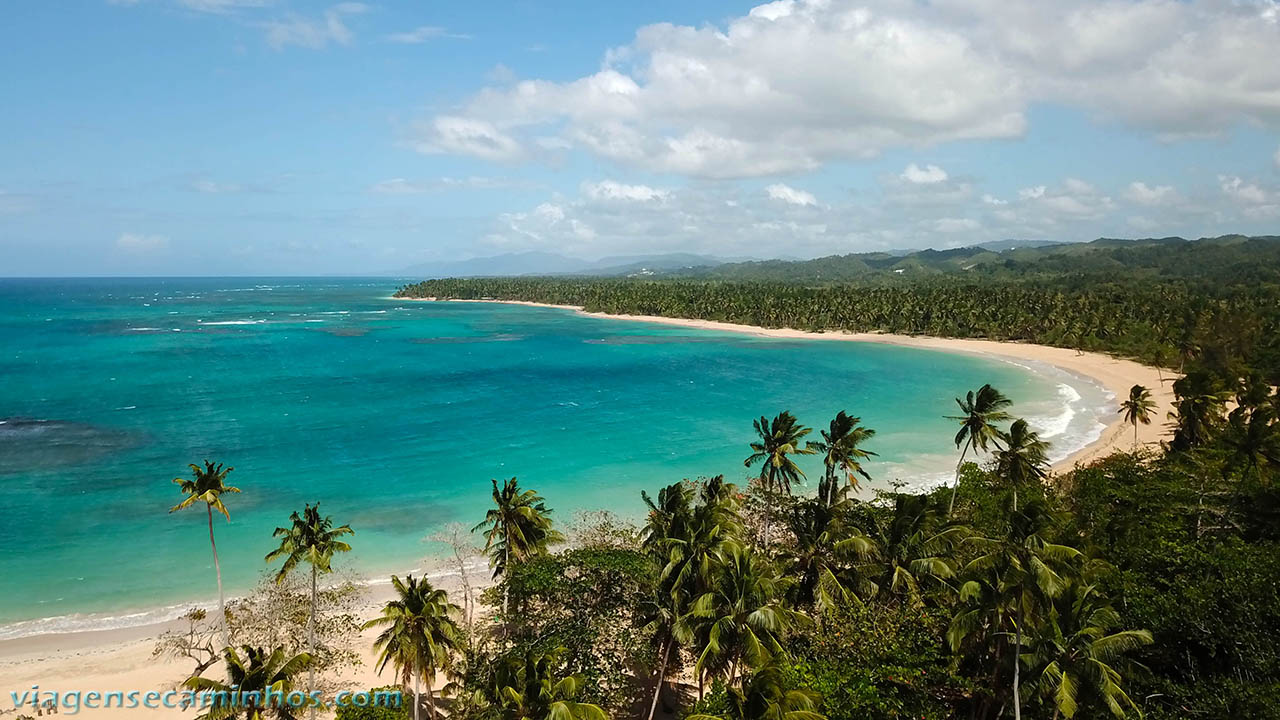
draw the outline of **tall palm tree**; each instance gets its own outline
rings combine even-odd
[[[984,384],[977,392],[969,391],[964,400],[955,399],[963,414],[959,416],[948,416],[947,419],[960,422],[960,428],[954,439],[957,448],[963,448],[956,470],[955,479],[948,514],[953,511],[961,469],[966,455],[970,450],[985,452],[992,443],[998,448],[1000,432],[995,424],[1007,421],[1012,417],[1004,410],[1013,403],[990,384]]]
[[[1156,406],[1148,389],[1144,386],[1135,384],[1131,389],[1128,399],[1121,403],[1119,413],[1123,414],[1125,422],[1130,423],[1134,428],[1133,451],[1137,452],[1138,442],[1138,424],[1149,425],[1152,419],[1152,413]]]
[[[203,468],[195,464],[189,464],[192,474],[192,479],[176,478],[173,481],[186,496],[181,502],[170,509],[171,513],[187,508],[197,502],[203,502],[206,506],[210,539],[217,581],[219,604],[219,621],[223,631],[224,646],[230,645],[229,631],[226,619],[225,602],[213,525],[212,513],[216,508],[229,522],[229,513],[220,496],[224,493],[240,493],[240,488],[224,485],[225,478],[235,469],[206,460]]]
[[[966,526],[945,522],[940,509],[935,507],[930,496],[896,494],[894,498],[893,513],[886,519],[878,519],[872,523],[871,539],[875,544],[879,555],[877,587],[883,592],[919,603],[922,595],[921,585],[926,583],[933,588],[943,588],[956,577],[955,562],[952,558],[953,551],[969,532]]]
[[[484,520],[471,529],[473,533],[484,529],[486,542],[484,550],[488,555],[494,578],[507,575],[513,563],[527,562],[531,558],[545,553],[549,545],[563,541],[563,535],[554,529],[550,516],[553,511],[545,505],[544,499],[532,490],[520,490],[516,477],[505,480],[501,488],[495,479],[491,480],[494,506],[488,510]],[[503,613],[508,613],[508,594],[504,583]]]
[[[673,562],[679,563],[694,540],[692,536],[694,525],[693,486],[686,482],[679,482],[660,489],[657,502],[642,490],[642,498],[649,510],[646,524],[641,533],[641,546],[649,555],[660,570],[653,590],[653,597],[647,601],[643,610],[646,621],[646,631],[651,632],[659,650],[659,665],[655,678],[655,686],[647,720],[652,720],[667,674],[667,667],[675,642],[674,628],[678,618],[688,611],[689,595],[678,581],[678,576],[670,571]]]
[[[728,712],[723,716],[700,714],[689,715],[686,720],[826,720],[825,716],[817,712],[821,697],[808,689],[788,689],[780,669],[775,663],[769,663],[753,674],[742,688],[730,687],[728,691]]]
[[[1280,425],[1275,408],[1269,405],[1259,405],[1252,407],[1240,406],[1231,412],[1225,437],[1226,444],[1233,449],[1232,463],[1241,468],[1242,478],[1248,478],[1251,471],[1259,481],[1266,482],[1265,468],[1280,465]]]
[[[1049,618],[1036,638],[1032,654],[1033,662],[1040,668],[1036,688],[1054,705],[1054,719],[1061,715],[1071,720],[1084,702],[1098,700],[1117,717],[1123,717],[1127,706],[1141,717],[1141,712],[1121,687],[1122,675],[1118,667],[1125,653],[1153,642],[1151,633],[1144,630],[1115,630],[1121,623],[1119,614],[1102,597],[1095,586],[1078,583],[1057,599]]]
[[[959,595],[960,604],[947,632],[947,638],[953,650],[958,652],[967,640],[974,640],[977,646],[984,649],[996,646],[996,674],[1000,671],[999,652],[1003,649],[999,641],[1012,633],[1015,639],[1011,654],[1012,674],[1011,685],[1015,720],[1021,720],[1021,665],[1027,628],[1041,619],[1056,598],[1067,588],[1074,569],[1071,565],[1084,556],[1073,547],[1049,542],[1045,537],[1052,526],[1052,515],[1042,500],[1030,501],[1021,511],[1011,512],[1009,529],[1004,537],[991,539],[974,536],[966,539],[980,553],[964,567],[963,575],[970,578],[961,585]]]
[[[1194,371],[1175,381],[1173,387],[1176,398],[1174,410],[1167,415],[1175,432],[1169,446],[1174,450],[1182,451],[1205,444],[1214,433],[1221,421],[1223,408],[1227,396],[1215,378],[1203,371]]]
[[[792,606],[830,608],[859,592],[865,595],[874,594],[876,586],[862,571],[878,556],[876,544],[856,527],[841,522],[841,515],[846,511],[849,501],[842,498],[843,489],[833,506],[817,499],[804,501],[793,509],[788,519],[789,527],[796,541],[778,555],[786,577],[794,579],[791,589]]]
[[[546,653],[530,650],[524,657],[512,657],[500,662],[487,688],[481,691],[485,701],[496,708],[502,720],[608,720],[608,715],[597,705],[575,701],[585,681],[578,675],[561,676],[557,670],[564,647]]]
[[[419,718],[419,680],[425,680],[431,717],[435,717],[433,685],[437,671],[449,668],[453,654],[460,648],[460,630],[454,619],[462,609],[450,602],[444,590],[434,588],[426,578],[416,579],[410,574],[403,581],[395,575],[391,578],[396,597],[386,603],[380,616],[366,623],[364,627],[386,627],[375,640],[374,647],[380,652],[376,663],[379,674],[390,662],[407,685],[412,680],[414,698],[414,720]]]
[[[843,474],[851,488],[856,490],[858,474],[870,481],[870,476],[862,467],[861,462],[875,456],[874,452],[862,449],[860,445],[875,435],[875,430],[860,425],[861,418],[848,416],[843,410],[830,422],[828,430],[820,431],[822,442],[809,441],[806,448],[823,456],[825,471],[823,481],[819,489],[819,498],[828,505],[835,504],[836,476],[838,472]]]
[[[744,667],[758,668],[783,651],[780,639],[789,629],[805,619],[804,615],[788,608],[784,600],[791,581],[779,576],[770,566],[768,559],[750,547],[734,542],[726,544],[709,590],[694,601],[691,611],[677,627],[677,634],[684,642],[699,641],[702,647],[694,666],[700,675],[723,675],[731,685],[741,673]]]
[[[278,647],[268,654],[264,649],[242,645],[243,656],[230,646],[224,652],[227,671],[227,683],[196,676],[189,677],[182,686],[197,693],[210,693],[213,700],[208,711],[197,720],[223,720],[231,718],[243,718],[247,720],[296,720],[296,708],[287,702],[286,697],[295,688],[294,677],[311,663],[311,656],[305,653],[288,656],[283,647]]]
[[[1047,454],[1049,444],[1039,438],[1038,433],[1032,431],[1025,419],[1019,419],[1013,422],[1008,433],[1003,435],[1007,447],[996,451],[996,474],[1013,488],[1013,509],[1017,511],[1019,487],[1041,482],[1048,475]]]
[[[792,484],[801,482],[805,475],[790,457],[795,454],[811,454],[815,451],[799,443],[812,429],[802,426],[790,412],[783,411],[770,422],[764,415],[752,423],[759,438],[757,442],[750,443],[752,454],[744,460],[744,466],[750,467],[758,462],[762,463],[759,479],[762,486],[766,490],[791,493]]]
[[[311,572],[311,597],[308,621],[309,651],[314,659],[316,652],[316,617],[318,602],[317,574],[331,572],[331,562],[335,553],[351,551],[351,546],[338,538],[355,533],[348,525],[334,527],[330,516],[320,517],[317,505],[306,504],[301,516],[296,511],[291,514],[289,527],[277,527],[272,536],[280,539],[279,547],[267,554],[265,559],[269,564],[279,558],[284,558],[284,562],[276,575],[276,582],[280,583],[301,563],[309,564]],[[309,669],[309,690],[315,691],[314,662]],[[315,707],[311,713],[314,718]]]

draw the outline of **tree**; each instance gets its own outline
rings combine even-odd
[[[458,650],[460,632],[452,616],[461,612],[461,608],[449,602],[446,591],[433,588],[426,578],[416,579],[410,574],[403,580],[393,575],[391,579],[397,597],[387,602],[380,616],[366,623],[364,627],[385,627],[373,644],[380,653],[376,662],[379,674],[390,662],[407,685],[412,680],[414,698],[414,716],[417,720],[419,709],[419,680],[425,680],[431,716],[435,717],[433,685],[437,671],[450,667],[453,653]]]
[[[804,474],[791,458],[793,454],[812,454],[814,450],[800,445],[801,439],[810,433],[811,429],[800,425],[791,412],[783,411],[770,422],[764,415],[752,423],[759,438],[757,442],[750,443],[752,453],[743,463],[747,468],[757,463],[762,463],[759,479],[762,487],[770,491],[791,493],[792,484],[802,482]]]
[[[952,554],[957,545],[968,535],[968,529],[962,525],[945,522],[939,509],[928,495],[914,495],[894,494],[892,513],[886,519],[877,515],[872,525],[871,539],[879,551],[879,564],[876,588],[892,596],[905,597],[917,604],[921,601],[921,585],[924,580],[934,588],[943,588],[955,577],[956,569]]]
[[[1214,434],[1221,420],[1222,410],[1226,397],[1217,379],[1204,371],[1193,371],[1174,382],[1173,387],[1176,398],[1173,412],[1167,413],[1175,432],[1170,442],[1170,448],[1177,451],[1184,451],[1206,444]]]
[[[206,692],[213,694],[209,711],[200,716],[198,720],[223,720],[229,718],[243,718],[247,720],[264,720],[269,717],[278,720],[295,720],[295,708],[285,699],[293,690],[295,676],[310,664],[311,658],[306,652],[289,657],[281,646],[268,653],[264,649],[246,645],[241,648],[243,656],[231,647],[226,648],[224,656],[227,670],[227,682],[223,683],[196,675],[189,678],[182,684],[185,688],[200,693]]]
[[[966,454],[971,450],[985,452],[992,443],[999,449],[1000,432],[995,424],[1008,421],[1012,417],[1004,410],[1013,403],[990,384],[984,384],[977,392],[969,391],[964,400],[955,399],[963,414],[959,416],[948,416],[947,419],[960,422],[960,429],[953,440],[957,448],[963,448],[956,470],[955,479],[948,515],[953,511],[960,473]]]
[[[545,653],[531,650],[522,657],[509,657],[499,662],[488,686],[481,694],[486,702],[498,711],[498,716],[503,720],[608,720],[608,715],[597,705],[575,701],[583,686],[582,678],[575,675],[561,676],[558,669],[564,649],[559,648]]]
[[[506,577],[513,563],[522,563],[537,555],[545,554],[549,545],[563,541],[563,535],[553,528],[550,516],[553,511],[544,504],[544,499],[532,490],[520,490],[516,477],[511,477],[499,488],[496,479],[491,480],[494,506],[488,510],[484,520],[471,529],[473,533],[484,529],[486,542],[484,550],[488,555],[494,578]],[[504,584],[503,613],[509,613],[508,592]]]
[[[803,620],[804,616],[786,607],[784,600],[790,581],[779,576],[769,564],[768,559],[751,548],[735,542],[727,542],[708,591],[695,599],[691,610],[677,626],[677,635],[683,642],[692,643],[695,639],[702,645],[695,666],[700,675],[723,675],[731,685],[741,673],[743,666],[758,668],[783,651],[780,639],[794,624]]]
[[[1031,655],[1034,662],[1041,668],[1036,685],[1039,692],[1053,705],[1055,718],[1060,714],[1069,719],[1074,717],[1082,704],[1095,700],[1102,703],[1117,717],[1124,717],[1126,707],[1141,715],[1140,711],[1121,686],[1122,676],[1116,665],[1124,659],[1124,653],[1152,643],[1152,634],[1144,630],[1124,630],[1112,632],[1121,625],[1120,616],[1094,585],[1077,583],[1055,600],[1049,617],[1036,637]]]
[[[1042,500],[1037,499],[1009,515],[1009,527],[1004,537],[992,539],[975,536],[966,539],[980,554],[965,566],[963,575],[968,578],[961,586],[959,593],[960,606],[947,632],[947,638],[953,650],[958,653],[968,639],[984,652],[995,645],[993,686],[998,680],[1002,647],[998,641],[1013,633],[1014,641],[1010,661],[1012,668],[1011,686],[1015,720],[1021,720],[1021,677],[1022,655],[1028,625],[1040,620],[1052,603],[1068,586],[1070,563],[1084,556],[1073,547],[1049,542],[1046,537],[1054,518]]]
[[[820,700],[817,694],[806,689],[789,689],[784,681],[782,672],[777,664],[771,663],[760,669],[744,684],[743,688],[731,687],[728,691],[728,711],[725,715],[691,714],[685,720],[826,720],[825,716],[817,712]]]
[[[1010,485],[1013,491],[1013,510],[1017,511],[1018,501],[1018,488],[1040,482],[1047,476],[1047,453],[1049,444],[1041,440],[1036,432],[1032,431],[1025,420],[1019,419],[1011,424],[1009,433],[1002,435],[1007,446],[996,451],[996,472],[1001,479]]]
[[[848,600],[856,592],[874,594],[875,585],[863,576],[862,569],[878,556],[876,545],[857,528],[841,522],[841,516],[846,512],[849,501],[843,498],[845,489],[841,487],[832,505],[818,499],[805,501],[793,508],[788,519],[788,526],[795,538],[795,543],[778,554],[785,576],[792,579],[792,601],[795,606],[815,606],[820,609],[828,609]]]
[[[212,513],[216,508],[229,522],[229,513],[221,498],[222,493],[241,493],[240,488],[224,485],[225,479],[234,468],[226,467],[206,460],[203,468],[195,464],[189,464],[192,474],[192,479],[175,478],[173,481],[187,497],[168,511],[172,513],[187,508],[197,502],[204,502],[206,506],[210,539],[217,581],[219,604],[219,621],[223,630],[224,646],[231,644],[227,628],[225,602],[213,525]]]
[[[1130,423],[1134,429],[1133,449],[1136,453],[1138,445],[1138,424],[1148,425],[1151,423],[1152,413],[1156,406],[1148,389],[1141,385],[1135,385],[1131,388],[1128,399],[1121,403],[1119,413],[1123,414],[1125,422]]]
[[[668,662],[676,641],[674,630],[677,620],[688,611],[689,595],[678,581],[678,574],[670,571],[671,563],[682,561],[686,549],[693,543],[693,486],[686,482],[679,482],[660,489],[657,502],[642,490],[642,498],[649,510],[646,523],[641,534],[641,545],[660,569],[653,590],[653,597],[644,608],[647,621],[645,629],[653,633],[654,642],[659,646],[659,665],[655,678],[655,685],[647,720],[652,720],[666,679]]]
[[[317,505],[306,504],[302,516],[295,512],[290,515],[291,527],[277,527],[272,536],[280,539],[280,546],[266,555],[265,561],[269,563],[283,557],[285,561],[275,576],[277,584],[281,583],[299,563],[307,563],[311,570],[311,598],[308,628],[310,656],[315,656],[316,650],[317,576],[321,573],[331,573],[331,559],[336,552],[350,552],[351,546],[338,538],[355,533],[348,525],[334,527],[330,516],[320,517]],[[309,667],[309,690],[315,690],[314,663]],[[315,707],[311,713],[314,718]]]
[[[848,416],[843,410],[830,422],[828,430],[820,431],[822,442],[807,442],[807,449],[823,455],[825,471],[818,495],[821,500],[830,506],[836,502],[836,473],[842,473],[851,487],[856,491],[858,474],[870,481],[870,475],[863,469],[861,462],[877,454],[863,449],[859,446],[875,435],[875,430],[860,426],[861,418]]]

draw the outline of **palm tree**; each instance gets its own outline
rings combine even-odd
[[[193,477],[189,479],[175,478],[173,481],[187,497],[168,511],[172,513],[186,508],[197,502],[204,502],[206,506],[210,539],[217,580],[219,603],[219,618],[224,638],[224,645],[230,645],[229,631],[226,619],[225,602],[213,525],[212,513],[216,508],[229,522],[229,513],[221,498],[222,493],[240,493],[240,488],[224,485],[225,479],[234,468],[228,467],[224,469],[222,464],[216,464],[206,460],[203,468],[195,464],[189,464]]]
[[[857,490],[857,474],[869,480],[871,476],[863,469],[861,462],[877,454],[863,449],[859,446],[875,435],[875,430],[860,426],[860,417],[851,417],[841,410],[830,423],[828,430],[820,431],[822,442],[808,441],[807,449],[823,455],[825,472],[822,484],[819,489],[819,498],[828,505],[835,504],[836,472],[843,473],[852,489]]]
[[[744,466],[750,467],[758,462],[762,462],[759,480],[765,490],[790,493],[792,484],[801,482],[805,475],[791,458],[792,454],[812,454],[814,450],[800,445],[801,439],[810,433],[811,429],[800,425],[791,412],[783,411],[770,422],[763,416],[752,423],[760,441],[749,443],[753,454],[744,460]]]
[[[331,572],[331,561],[334,553],[351,551],[350,545],[338,539],[355,532],[346,524],[335,528],[330,516],[320,517],[317,505],[306,504],[302,516],[295,512],[290,515],[291,527],[277,527],[272,536],[280,539],[280,546],[266,555],[265,560],[270,563],[283,556],[284,561],[275,578],[277,583],[281,583],[298,564],[304,562],[311,567],[311,605],[308,619],[309,649],[312,658],[316,653],[316,617],[318,601],[317,574]],[[315,691],[314,663],[309,669],[309,690]],[[314,718],[315,711],[314,706],[311,713]]]
[[[1021,720],[1021,673],[1023,642],[1028,625],[1035,622],[1068,586],[1070,563],[1084,557],[1076,548],[1046,541],[1046,533],[1051,529],[1052,517],[1045,503],[1039,499],[1029,502],[1023,510],[1011,513],[1009,529],[1005,537],[994,539],[971,537],[967,539],[981,553],[964,567],[964,575],[971,578],[961,585],[959,594],[960,606],[946,634],[953,651],[958,652],[968,639],[974,639],[977,646],[983,648],[996,647],[995,671],[998,676],[1001,646],[994,641],[1007,637],[1011,628],[1015,639],[1012,655],[1012,691],[1015,720]]]
[[[861,570],[877,556],[876,544],[856,527],[846,525],[839,520],[850,502],[842,497],[844,491],[842,487],[834,505],[829,505],[818,499],[803,502],[793,509],[788,520],[789,529],[795,537],[795,543],[781,552],[779,556],[786,577],[795,579],[791,588],[793,605],[799,607],[812,606],[830,608],[847,599],[854,593],[874,594],[875,584],[863,576]]]
[[[669,570],[672,562],[680,562],[693,541],[692,534],[694,520],[692,484],[679,482],[660,489],[657,502],[642,490],[642,498],[649,509],[647,522],[641,533],[641,546],[650,556],[660,570],[657,581],[653,588],[653,598],[647,601],[643,610],[646,621],[646,631],[651,632],[659,650],[659,665],[655,678],[655,686],[647,720],[652,720],[667,674],[667,666],[675,643],[674,628],[679,617],[688,611],[688,595]]]
[[[990,384],[984,384],[976,393],[972,391],[968,392],[965,400],[955,399],[962,412],[962,416],[948,416],[947,419],[960,422],[961,426],[954,439],[957,448],[963,448],[957,467],[948,515],[953,511],[961,469],[966,455],[969,450],[986,452],[990,444],[1000,447],[998,440],[1000,433],[995,424],[1009,420],[1011,416],[1004,410],[1013,403]]]
[[[1010,431],[1002,436],[1006,443],[1006,447],[996,451],[996,468],[998,476],[1013,488],[1013,510],[1017,511],[1018,501],[1018,487],[1041,482],[1047,475],[1047,452],[1050,444],[1039,439],[1038,433],[1032,431],[1024,419],[1017,419],[1010,427]]]
[[[489,704],[496,707],[502,720],[608,720],[608,715],[597,705],[575,701],[584,683],[580,675],[559,676],[557,669],[565,648],[559,648],[544,654],[531,649],[523,658],[508,658],[499,664],[488,687],[481,693]]]
[[[734,542],[726,544],[709,590],[694,601],[691,612],[677,625],[677,635],[683,642],[699,641],[702,648],[694,665],[700,676],[723,674],[732,685],[744,666],[758,668],[784,651],[779,640],[792,626],[804,619],[803,615],[787,608],[783,600],[791,582],[777,575],[765,557],[750,547]]]
[[[513,563],[523,563],[534,557],[545,553],[549,545],[563,541],[563,535],[554,529],[550,517],[552,510],[545,505],[544,499],[532,490],[521,490],[516,478],[512,477],[500,487],[495,479],[491,480],[494,506],[488,510],[484,520],[472,528],[472,533],[486,528],[484,552],[488,553],[494,579],[507,575]],[[503,612],[509,613],[507,588],[504,582]]]
[[[1134,385],[1131,389],[1128,399],[1121,403],[1119,413],[1123,414],[1125,422],[1132,424],[1134,431],[1133,447],[1135,454],[1138,446],[1138,424],[1148,425],[1151,423],[1152,413],[1156,406],[1148,389],[1141,385]]]
[[[1267,481],[1262,470],[1266,467],[1280,465],[1280,425],[1275,408],[1269,405],[1258,405],[1253,407],[1240,406],[1231,412],[1225,439],[1227,445],[1233,449],[1232,463],[1241,467],[1242,478],[1247,478],[1252,470],[1259,481]]]
[[[264,720],[269,717],[279,720],[295,720],[295,707],[285,700],[295,687],[294,678],[303,668],[311,665],[311,656],[305,653],[288,657],[283,647],[277,647],[269,655],[264,649],[244,645],[242,657],[232,646],[225,649],[227,684],[198,676],[189,677],[182,686],[197,693],[209,693],[213,700],[208,711],[197,720],[221,720],[241,717],[245,720]]]
[[[963,525],[945,523],[939,509],[933,506],[931,496],[896,494],[894,498],[893,513],[887,520],[874,520],[871,538],[880,553],[879,578],[875,586],[891,595],[904,596],[916,603],[920,603],[922,580],[935,588],[945,587],[956,575],[955,563],[951,558],[952,552],[970,531]]]
[[[826,720],[825,716],[816,711],[821,697],[808,689],[787,689],[781,670],[776,664],[770,663],[761,668],[745,683],[743,688],[730,687],[728,691],[728,713],[723,716],[700,714],[689,715],[686,720]]]
[[[449,668],[453,654],[460,648],[460,631],[453,618],[461,612],[461,608],[450,602],[444,590],[434,588],[426,578],[416,579],[410,574],[403,581],[395,575],[391,578],[397,597],[384,605],[381,616],[366,623],[365,628],[386,626],[373,643],[380,653],[376,663],[379,674],[390,662],[407,685],[412,680],[414,699],[414,719],[419,717],[419,680],[425,680],[431,716],[435,718],[435,708],[432,688],[437,670]]]
[[[1116,667],[1118,661],[1122,661],[1124,653],[1152,643],[1152,634],[1144,630],[1113,631],[1120,626],[1120,616],[1093,585],[1076,584],[1055,601],[1052,614],[1034,643],[1033,660],[1041,668],[1036,687],[1054,705],[1054,719],[1060,714],[1069,719],[1075,716],[1084,699],[1098,699],[1117,717],[1124,717],[1126,706],[1141,716],[1141,712],[1121,687],[1122,674]]]
[[[1175,433],[1169,444],[1173,450],[1182,451],[1205,444],[1213,434],[1220,422],[1226,395],[1215,378],[1203,371],[1195,371],[1175,381],[1173,385],[1176,401],[1173,411],[1167,414]]]

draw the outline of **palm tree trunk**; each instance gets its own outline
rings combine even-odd
[[[220,567],[214,535],[212,516],[212,506],[207,504],[209,531],[218,589],[219,603],[219,623],[222,628],[224,640],[224,646],[230,647],[229,628],[226,620],[225,603],[220,571]]]
[[[648,720],[653,720],[656,708],[665,679],[665,673],[672,642],[673,638],[668,638],[664,645],[658,676],[652,701],[648,716]]]
[[[414,720],[419,720],[420,709],[419,686],[419,676],[415,673],[413,677],[414,716]]]
[[[963,465],[964,459],[971,444],[970,442],[966,442],[965,447],[962,449],[962,453],[956,467],[955,478],[953,486],[953,491],[950,502],[948,512],[948,518],[953,510],[957,492],[961,469]]]
[[[1021,720],[1020,693],[1020,660],[1022,631],[1023,609],[1020,599],[1019,604],[1015,633],[1016,638],[1015,643],[1013,685],[1013,695],[1015,720]]]
[[[1135,418],[1135,422],[1133,424],[1134,431],[1133,450],[1135,455],[1137,450],[1138,444],[1138,425]]]
[[[509,639],[510,621],[509,594],[509,576],[511,568],[510,561],[510,540],[509,535],[504,539],[503,598],[503,637],[504,641]]]
[[[317,567],[313,564],[311,568],[311,610],[308,621],[309,631],[309,651],[312,658],[309,664],[309,692],[315,693],[315,674],[316,632],[317,592]],[[310,718],[314,720],[317,711],[313,703],[311,707]]]

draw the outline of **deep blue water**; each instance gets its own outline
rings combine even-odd
[[[870,447],[880,455],[869,467],[878,484],[900,479],[920,484],[948,476],[954,460],[953,397],[991,381],[1066,454],[1096,435],[1103,391],[1087,382],[1047,368],[1028,368],[981,357],[861,343],[781,340],[581,316],[566,310],[469,303],[415,303],[390,300],[396,284],[382,279],[222,279],[0,280],[0,517],[1,637],[46,630],[140,622],[157,614],[121,615],[216,598],[204,512],[167,513],[181,497],[171,479],[207,457],[236,467],[227,481],[245,492],[226,498],[233,519],[216,525],[228,594],[249,588],[264,569],[273,529],[309,500],[356,530],[353,553],[341,561],[371,576],[415,566],[438,549],[422,539],[448,521],[477,522],[486,510],[490,478],[514,476],[544,494],[562,521],[579,509],[606,508],[627,516],[640,513],[639,492],[684,478],[720,474],[742,481],[752,418],[790,408],[808,425],[822,425],[843,408],[879,431]],[[816,475],[820,461],[807,457],[805,466]]]

